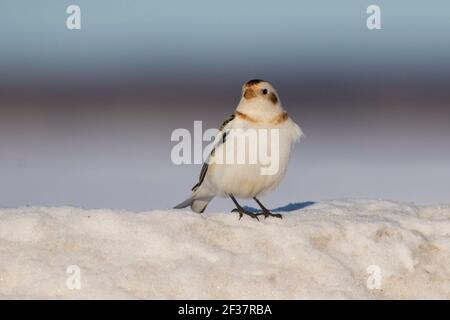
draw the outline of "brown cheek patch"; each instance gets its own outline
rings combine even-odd
[[[246,89],[244,95],[244,96],[246,99],[250,99],[256,97],[256,95],[253,89],[249,88],[250,89]]]
[[[270,93],[269,96],[269,98],[273,104],[277,104],[278,100],[278,99],[275,93]]]

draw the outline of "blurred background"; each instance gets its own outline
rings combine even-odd
[[[200,165],[174,165],[170,159],[172,131],[177,128],[193,129],[193,120],[203,120],[204,129],[217,127],[233,112],[240,98],[242,83],[253,78],[267,79],[274,84],[287,111],[307,135],[296,148],[285,180],[274,193],[262,199],[267,207],[278,207],[290,203],[345,198],[380,198],[424,204],[450,202],[450,3],[446,1],[383,0],[297,1],[215,1],[207,0],[177,1],[1,0],[0,5],[0,207],[31,205],[54,206],[67,205],[90,208],[115,208],[142,210],[169,208],[186,198],[200,171]],[[66,9],[71,3],[81,6],[81,30],[68,30]],[[368,30],[366,9],[372,3],[381,7],[381,30]],[[212,202],[209,211],[233,208],[229,200],[219,199]]]

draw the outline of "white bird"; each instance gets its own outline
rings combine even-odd
[[[281,218],[281,214],[274,214],[264,207],[257,197],[276,188],[285,175],[292,146],[303,135],[301,129],[287,114],[282,107],[278,94],[275,89],[269,82],[257,79],[246,82],[243,86],[241,99],[234,113],[222,125],[216,138],[216,142],[209,158],[203,165],[198,182],[192,189],[192,195],[174,208],[178,209],[190,206],[192,210],[198,213],[203,213],[209,203],[215,196],[230,197],[236,206],[233,212],[238,212],[241,218],[244,214],[256,219],[261,215],[265,217],[272,216]],[[237,202],[236,198],[253,198],[261,208],[261,212],[255,213],[246,210]],[[275,170],[269,170],[267,161],[263,161],[261,154],[266,154],[276,166]],[[244,145],[235,143],[239,140],[246,141]],[[244,158],[244,163],[238,161],[239,156]],[[261,153],[263,146],[268,149]],[[264,139],[264,129],[268,133]],[[252,162],[252,157],[258,159]]]

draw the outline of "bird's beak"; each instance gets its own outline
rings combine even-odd
[[[250,99],[256,97],[256,95],[253,89],[251,88],[247,88],[246,90],[245,88],[244,97],[246,99]]]

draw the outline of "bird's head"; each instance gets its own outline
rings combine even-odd
[[[282,109],[278,94],[273,86],[268,82],[263,80],[255,79],[246,82],[242,88],[242,97],[240,103],[240,109],[256,109],[260,111],[274,112],[278,112]]]
[[[243,98],[249,102],[253,99],[261,99],[271,103],[275,105],[279,103],[278,95],[275,89],[269,82],[262,80],[255,79],[246,82],[243,86]]]

